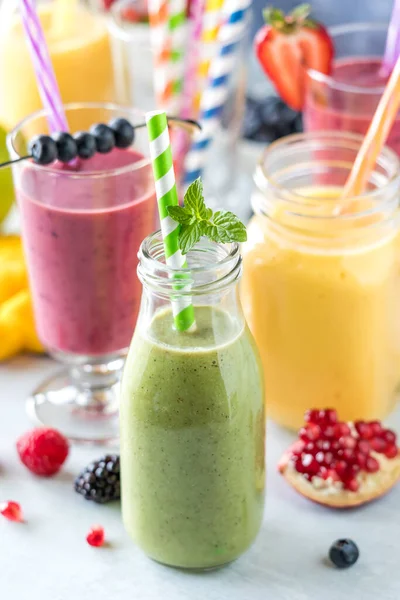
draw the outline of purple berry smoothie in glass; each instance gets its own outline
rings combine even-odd
[[[381,70],[382,58],[386,44],[387,25],[368,23],[361,23],[331,28],[331,32],[335,48],[335,59],[332,73],[329,77],[311,70],[308,74],[307,91],[304,112],[304,123],[305,131],[320,131],[324,130],[347,131],[362,134],[366,133],[387,81],[387,77],[382,75]],[[388,145],[400,155],[400,114],[388,138]]]
[[[141,288],[136,272],[138,262],[137,255],[142,240],[155,228],[157,208],[151,164],[147,156],[148,142],[145,128],[137,130],[133,147],[126,149],[115,149],[106,154],[97,153],[87,161],[79,159],[77,169],[57,163],[44,167],[27,160],[16,164],[13,171],[37,328],[40,340],[52,355],[67,365],[68,370],[49,379],[34,392],[29,402],[30,410],[41,423],[60,429],[73,440],[104,442],[118,437],[118,388],[121,369],[134,331],[141,295]],[[66,115],[73,133],[75,122],[84,122],[86,132],[94,123],[107,122],[116,117],[125,117],[134,125],[145,124],[144,115],[139,111],[129,110],[110,105],[91,105],[66,105]],[[9,136],[9,146],[13,158],[26,154],[26,143],[37,133],[49,133],[43,111],[27,118]]]
[[[17,193],[21,214],[23,236],[29,269],[37,329],[40,340],[49,351],[93,356],[109,354],[126,350],[130,343],[140,303],[141,289],[136,273],[137,255],[141,241],[154,227],[156,203],[153,193],[150,169],[139,169],[139,173],[132,169],[145,158],[133,150],[114,149],[110,154],[97,154],[92,158],[82,162],[78,174],[65,170],[53,175],[46,169],[33,169],[29,164],[21,173]]]

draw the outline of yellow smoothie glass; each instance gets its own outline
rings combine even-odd
[[[254,216],[248,228],[248,241],[244,248],[244,272],[241,293],[245,315],[260,350],[265,373],[267,406],[270,418],[289,428],[298,428],[302,424],[304,411],[311,407],[335,407],[343,420],[384,418],[394,406],[396,388],[400,378],[400,252],[398,237],[399,163],[396,154],[386,148],[382,151],[363,197],[350,199],[343,214],[336,213],[338,197],[350,171],[362,140],[358,135],[341,132],[321,132],[290,136],[271,145],[261,158],[255,177],[258,190],[253,199]]]
[[[115,100],[112,62],[109,38],[104,17],[88,10],[85,5],[74,0],[54,0],[38,3],[39,14],[44,30],[56,76],[64,103],[93,101],[106,102]],[[0,53],[0,125],[9,130],[28,115],[42,108],[32,65],[19,14],[8,15],[7,24],[1,23]],[[73,125],[79,129],[79,122]]]

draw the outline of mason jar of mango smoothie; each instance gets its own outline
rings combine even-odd
[[[291,428],[301,427],[305,410],[311,407],[331,407],[337,409],[342,420],[383,419],[394,406],[400,371],[400,258],[398,212],[400,178],[398,157],[386,147],[380,155],[362,197],[341,199],[341,193],[362,141],[357,135],[343,132],[320,132],[290,136],[273,144],[266,149],[256,170],[255,179],[258,189],[253,198],[254,215],[248,228],[248,241],[244,248],[244,272],[241,295],[246,318],[258,345],[264,368],[268,415],[281,425]]]

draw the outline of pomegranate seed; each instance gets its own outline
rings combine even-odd
[[[374,437],[374,438],[370,440],[371,449],[379,453],[384,453],[387,448],[387,444],[384,439],[378,437]]]
[[[395,433],[391,430],[387,429],[388,430],[383,430],[382,435],[381,433],[381,438],[389,444],[396,444],[397,437]]]
[[[324,462],[325,466],[331,466],[332,463],[334,459],[334,456],[332,452],[326,452]]]
[[[298,440],[293,444],[292,449],[292,454],[295,456],[300,456],[300,455],[303,451],[305,446],[304,442],[302,440]]]
[[[360,437],[364,439],[369,439],[374,436],[371,428],[370,425],[363,421],[356,421],[354,424],[356,430]]]
[[[317,461],[319,463],[324,463],[325,458],[325,454],[321,451],[315,455],[316,462]]]
[[[319,471],[318,476],[326,480],[328,477],[328,473],[329,473],[328,469],[324,466],[321,466]]]
[[[301,456],[298,457],[297,456],[294,462],[294,467],[297,472],[301,474],[305,474],[307,471],[307,467],[303,465],[303,462]]]
[[[336,481],[340,481],[340,478],[337,472],[333,469],[328,469],[327,475],[326,479],[330,478],[331,479],[336,482]]]
[[[355,456],[355,464],[356,464],[361,468],[359,469],[364,469],[366,463],[367,457],[367,455],[360,452],[357,452]]]
[[[304,447],[304,451],[306,452],[314,455],[317,451],[317,449],[314,443],[315,442],[308,442]]]
[[[351,462],[353,461],[355,457],[353,449],[347,448],[346,447],[343,451],[343,459],[347,462]]]
[[[316,448],[319,450],[327,451],[331,449],[331,442],[328,440],[322,439],[318,439],[315,443]]]
[[[375,436],[379,436],[382,432],[382,426],[380,422],[378,421],[371,421],[369,424],[370,429],[371,427],[372,435]]]
[[[358,491],[359,487],[359,483],[355,477],[344,482],[344,488],[348,490],[354,492]]]
[[[329,438],[331,439],[335,437],[335,430],[334,426],[330,425],[328,425],[324,428],[323,433],[323,434],[325,438]]]
[[[321,430],[319,426],[314,424],[310,424],[305,427],[302,428],[300,435],[301,439],[305,441],[313,441],[317,440],[320,436],[321,434]]]
[[[354,463],[347,466],[347,473],[350,478],[352,478],[360,472],[360,467],[358,464]]]
[[[344,461],[341,460],[336,463],[334,468],[339,477],[342,478],[344,475],[347,469],[347,463]]]
[[[325,423],[333,424],[337,423],[338,418],[337,417],[337,413],[335,409],[327,409],[324,411],[320,411],[320,418],[323,418],[323,419]],[[323,417],[321,415],[321,413],[325,413]]]
[[[99,525],[97,525],[92,527],[87,535],[86,539],[89,545],[93,546],[94,547],[100,547],[104,544],[105,538],[104,528]]]
[[[393,445],[388,446],[384,453],[387,458],[391,459],[395,458],[398,454],[398,450],[397,446],[393,444]]]
[[[319,421],[319,415],[320,411],[316,409],[310,409],[312,410],[307,410],[304,417],[305,422],[310,423],[318,423]]]
[[[331,448],[332,452],[336,453],[340,448],[340,446],[339,442],[335,440],[331,444]]]
[[[369,441],[365,440],[360,440],[357,445],[357,449],[360,450],[358,451],[364,454],[369,454],[371,447]]]
[[[302,458],[303,467],[305,467],[307,473],[311,475],[316,475],[318,472],[320,467],[319,463],[315,460],[313,456],[309,454],[305,454]]]
[[[350,435],[351,431],[349,427],[346,423],[337,423],[334,427],[334,438],[338,440],[342,437]]]
[[[353,449],[356,447],[357,443],[356,439],[351,436],[345,436],[341,438],[340,437],[339,443],[342,448],[349,449]]]
[[[18,522],[23,522],[23,517],[21,507],[19,503],[12,501],[8,501],[6,502],[0,503],[0,513],[7,519],[11,521]]]
[[[366,461],[365,468],[366,471],[370,473],[375,473],[375,472],[379,471],[380,465],[379,467],[379,462],[373,457],[369,456]]]

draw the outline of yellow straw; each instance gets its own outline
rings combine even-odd
[[[211,47],[212,49],[216,42],[220,25],[221,11],[224,0],[205,0],[204,22],[201,37],[201,50],[206,53],[206,55],[200,62],[198,69],[199,89],[194,99],[194,105],[195,113],[199,112],[201,95],[207,80],[211,57],[207,55],[207,50]]]

